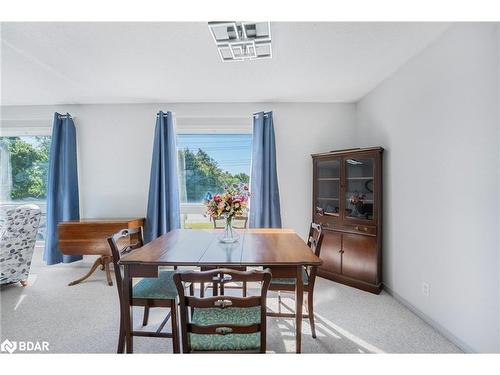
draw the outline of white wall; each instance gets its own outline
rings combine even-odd
[[[263,110],[273,110],[276,138],[278,173],[280,189],[283,226],[290,227],[305,236],[311,216],[312,174],[312,162],[309,154],[340,148],[350,147],[355,117],[353,104],[270,103],[195,103],[189,104],[101,105],[19,106],[6,106],[2,108],[3,126],[24,125],[24,123],[11,120],[41,119],[39,126],[50,126],[54,111],[71,113],[76,120],[79,154],[79,174],[81,209],[81,216],[89,218],[144,216],[146,209],[155,116],[158,110],[173,110],[177,117],[248,117],[250,122],[252,113]]]
[[[419,55],[414,58],[357,104],[356,145],[380,145],[386,147],[384,191],[385,200],[384,255],[384,282],[394,293],[416,308],[456,339],[464,349],[481,352],[498,352],[500,348],[499,265],[499,149],[498,86],[499,82],[498,51],[499,45],[494,24],[459,24],[453,26]],[[430,295],[426,298],[422,292],[422,282],[430,283]]]
[[[498,145],[499,143],[498,152],[498,157],[500,161],[500,23],[497,23],[497,65],[498,63],[497,70],[497,115],[498,129],[497,127],[498,135]],[[498,238],[497,239],[499,247],[498,251],[499,269],[499,276],[500,274],[500,230],[497,233]],[[500,302],[500,275],[499,278],[499,290],[498,299]],[[498,211],[500,216],[500,198],[498,201]],[[500,172],[498,178],[498,185],[500,189]],[[498,315],[499,323],[500,328],[500,314]]]

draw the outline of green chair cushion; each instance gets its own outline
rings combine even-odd
[[[271,284],[290,285],[295,285],[296,278],[272,278],[271,283]],[[303,268],[302,273],[303,284],[308,286],[309,279],[308,275],[305,269],[306,268]]]
[[[177,290],[173,280],[174,271],[169,270],[167,271],[160,271],[157,278],[142,278],[137,284],[133,286],[133,290],[132,292],[133,298],[156,299],[161,299],[165,300],[174,299],[177,297]]]
[[[260,348],[260,332],[246,334],[228,334],[224,335],[214,334],[196,334],[190,333],[190,344],[192,350],[201,351],[232,351],[255,350]],[[193,313],[192,322],[194,325],[204,326],[220,324],[228,324],[245,326],[253,324],[260,323],[260,306],[248,308],[195,308]]]

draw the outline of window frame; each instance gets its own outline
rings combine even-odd
[[[11,137],[34,136],[52,136],[52,127],[34,127],[36,126],[28,127],[24,126],[20,127],[11,126],[9,127],[2,127],[0,133],[0,137]]]
[[[247,116],[245,117],[178,117],[175,121],[175,132],[176,136],[186,134],[246,134],[253,135],[253,129],[252,116]],[[182,222],[183,215],[192,214],[204,214],[205,210],[203,203],[184,203],[180,202],[180,214]]]
[[[180,117],[175,119],[175,126],[176,134],[253,134],[252,116],[246,117]]]
[[[0,130],[0,137],[15,137],[38,136],[52,136],[52,127],[30,126],[4,126],[2,123],[2,127]],[[0,206],[3,209],[7,209],[11,206],[12,208],[20,204],[15,201],[11,201],[5,202],[0,200]],[[40,206],[42,213],[42,219],[46,220],[45,219],[46,215],[46,209],[47,205],[46,200],[43,204],[37,201],[33,201],[31,202],[35,203]],[[42,246],[45,241],[44,239],[37,239],[36,246]],[[30,203],[31,201],[23,201],[23,203]]]

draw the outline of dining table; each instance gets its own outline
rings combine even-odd
[[[185,266],[200,267],[204,266],[231,267],[257,267],[261,266],[270,268],[274,277],[284,277],[296,279],[295,286],[295,330],[296,354],[301,352],[302,311],[303,307],[303,267],[308,266],[319,266],[322,262],[311,250],[300,236],[293,229],[271,228],[236,229],[239,239],[233,243],[223,243],[219,239],[222,230],[212,229],[175,229],[132,251],[121,258],[120,263],[123,267],[123,273],[124,303],[126,312],[124,317],[126,342],[127,351],[132,350],[132,309],[130,305],[132,289],[133,278],[158,277],[159,267],[168,266]]]

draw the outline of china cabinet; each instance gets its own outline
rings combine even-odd
[[[382,286],[381,264],[382,256],[382,162],[383,148],[378,147],[333,151],[320,154],[313,154],[313,221],[323,226],[324,234],[321,255],[323,262],[318,271],[317,275],[373,293],[380,293]]]

